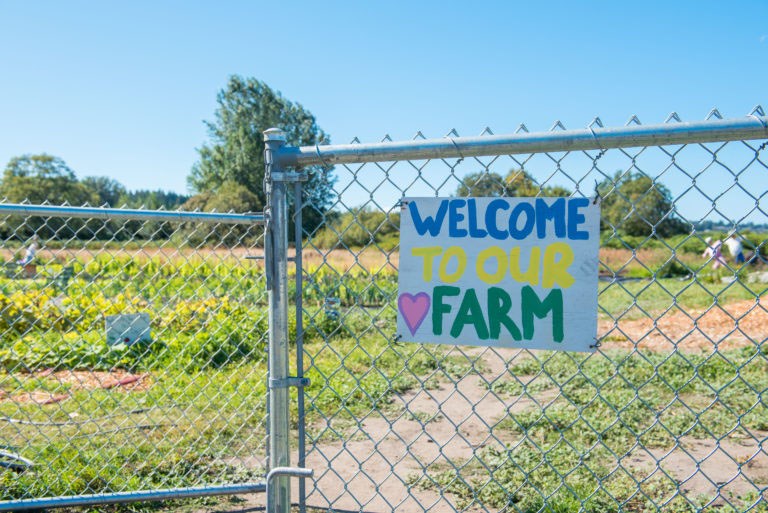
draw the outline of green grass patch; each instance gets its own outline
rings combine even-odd
[[[728,283],[717,282],[711,283],[696,280],[661,279],[617,282],[600,282],[598,296],[600,318],[621,318],[631,320],[659,314],[673,308],[681,308],[689,312],[694,309],[703,310],[715,304],[722,304],[742,300],[754,300],[768,292],[766,284],[750,284],[738,282]]]
[[[438,469],[412,479],[412,485],[426,488],[438,487],[455,495],[463,508],[476,504],[524,512],[557,511],[697,511],[700,499],[680,492],[673,476],[631,466],[629,456],[638,446],[647,450],[668,449],[690,439],[719,440],[731,437],[762,438],[758,431],[767,429],[768,409],[762,397],[768,386],[768,355],[757,347],[702,354],[611,351],[585,355],[536,351],[510,363],[508,377],[488,385],[510,403],[509,413],[494,426],[495,434],[508,433],[515,440],[502,449],[495,445],[479,450],[474,457],[448,469]],[[737,510],[748,510],[755,502],[747,496],[732,498]],[[524,398],[535,399],[522,411],[515,409],[515,403]]]

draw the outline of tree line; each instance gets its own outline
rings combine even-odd
[[[190,195],[158,190],[129,191],[117,181],[107,177],[87,177],[79,180],[72,169],[59,157],[44,154],[16,156],[6,165],[0,185],[0,199],[14,203],[26,201],[33,204],[110,206],[118,207],[199,211],[238,212],[262,211],[266,200],[263,186],[264,174],[264,150],[263,131],[274,126],[285,129],[288,144],[300,146],[330,143],[328,135],[319,128],[313,115],[305,108],[284,98],[281,94],[256,79],[233,76],[217,97],[217,106],[213,121],[206,122],[209,138],[198,150],[200,160],[192,167],[188,180]],[[134,222],[88,222],[81,220],[45,219],[10,216],[0,221],[0,234],[5,238],[25,238],[35,235],[45,238],[113,239],[122,240],[134,238],[164,238],[179,232],[179,227],[166,223]],[[331,201],[333,180],[332,170],[317,166],[302,169],[309,177],[305,183],[303,202],[313,205],[303,212],[305,228],[313,231],[322,221]],[[188,228],[185,233],[192,243],[213,242],[236,243],[246,236],[252,236],[248,226],[211,227],[211,230]]]
[[[290,101],[258,79],[233,76],[218,94],[214,120],[207,122],[208,140],[198,149],[199,159],[188,175],[189,195],[157,190],[128,191],[122,184],[108,177],[87,177],[80,180],[61,158],[43,154],[15,157],[7,164],[0,185],[0,197],[10,202],[21,202],[80,205],[100,205],[227,212],[261,212],[265,207],[263,130],[278,126],[286,131],[287,144],[294,146],[311,146],[330,143],[330,137],[318,125],[314,116],[301,105]],[[314,244],[324,247],[358,247],[370,244],[393,247],[397,244],[399,218],[394,208],[390,213],[355,207],[344,213],[329,210],[334,194],[334,176],[332,170],[321,166],[312,166],[300,170],[308,176],[303,188],[303,223],[305,235],[311,235]],[[691,231],[692,226],[677,216],[669,189],[640,173],[617,172],[614,176],[605,178],[597,187],[602,199],[602,229],[619,235],[667,237]],[[33,233],[46,237],[112,238],[163,237],[172,235],[177,228],[158,223],[115,223],[105,228],[86,229],[88,224],[59,220],[26,220],[13,216],[0,225],[0,234],[26,236]],[[484,197],[569,196],[575,193],[562,185],[538,184],[526,170],[512,169],[504,176],[484,169],[461,178],[454,195]],[[229,226],[214,230],[207,236],[213,240],[236,243],[249,228]]]
[[[667,188],[643,174],[617,172],[614,176],[606,178],[597,186],[602,200],[601,216],[601,231],[607,235],[614,234],[618,237],[648,237],[665,238],[684,233],[690,233],[692,227],[681,220],[676,214],[671,194]],[[327,224],[313,236],[313,244],[326,248],[347,248],[374,245],[386,250],[397,248],[399,233],[399,212],[395,209],[387,213],[367,208],[356,208],[344,213],[330,212],[326,214]],[[529,173],[520,169],[511,169],[505,176],[485,170],[469,174],[462,178],[453,195],[459,197],[567,197],[575,193],[562,185],[538,184]]]

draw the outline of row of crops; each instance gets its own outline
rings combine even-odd
[[[7,370],[32,370],[46,368],[79,368],[148,367],[171,364],[198,367],[223,365],[246,358],[266,358],[267,322],[267,300],[264,272],[261,266],[230,257],[224,258],[214,255],[205,259],[200,256],[167,258],[101,254],[87,261],[54,262],[39,264],[35,277],[6,276],[0,279],[0,365]],[[327,266],[305,270],[303,299],[311,318],[305,337],[329,337],[340,328],[326,306],[378,308],[387,305],[396,293],[397,280],[394,270],[388,269],[374,273],[362,268],[340,271]],[[144,313],[150,314],[152,341],[131,346],[107,344],[104,325],[106,315]],[[72,277],[63,285],[56,278],[68,267]],[[294,295],[296,279],[291,274],[289,294]],[[295,320],[291,318],[291,329],[295,330]]]

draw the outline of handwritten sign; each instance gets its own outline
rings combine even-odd
[[[397,330],[401,340],[410,342],[581,351],[593,351],[597,329],[597,293],[600,207],[585,198],[405,198],[402,203]]]

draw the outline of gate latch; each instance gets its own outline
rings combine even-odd
[[[269,388],[272,389],[284,388],[293,387],[306,387],[310,385],[310,379],[305,377],[289,377],[285,378],[269,378]]]
[[[273,182],[304,182],[308,180],[308,176],[306,173],[286,172],[274,172],[270,175]]]

